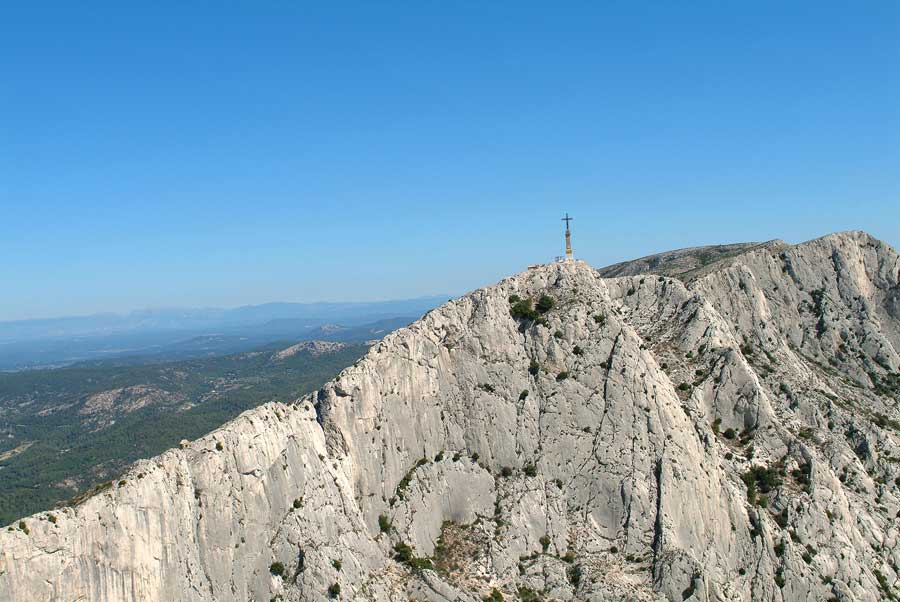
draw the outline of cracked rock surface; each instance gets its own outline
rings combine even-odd
[[[900,597],[900,410],[900,259],[894,249],[862,232],[846,232],[793,246],[778,242],[724,248],[710,260],[684,254],[617,268],[610,279],[582,261],[547,264],[450,302],[376,344],[366,357],[316,393],[291,404],[265,404],[195,441],[133,466],[125,475],[75,506],[33,516],[0,531],[0,600],[80,601],[415,600],[436,602],[498,600],[872,601]]]

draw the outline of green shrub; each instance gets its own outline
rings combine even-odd
[[[520,401],[525,400],[528,396],[529,392],[526,388],[526,390],[521,391],[519,395],[519,399]]]
[[[442,451],[437,454],[436,455],[434,459],[435,462],[439,462],[443,460],[444,458],[444,452]]]
[[[395,560],[405,563],[409,562],[413,557],[413,550],[409,545],[402,542],[398,542],[394,547],[395,556]]]
[[[338,571],[341,571],[342,566],[342,562],[339,560],[333,560],[332,563],[333,567]]]
[[[505,466],[501,468],[501,476],[507,478],[513,475],[513,469],[509,466]]]
[[[411,547],[403,542],[399,542],[394,546],[395,560],[403,563],[415,570],[430,570],[434,568],[432,561],[427,558],[419,558],[415,556]]]
[[[561,381],[567,379],[570,375],[568,371],[562,371],[557,375],[556,379],[557,381]]]
[[[879,588],[885,593],[890,595],[889,599],[893,599],[893,595],[891,593],[891,589],[890,585],[888,581],[882,573],[876,568],[873,572],[879,585]]]
[[[583,350],[580,346],[576,345],[573,348],[573,352],[574,354],[580,356],[584,354]]]
[[[729,427],[729,428],[724,431],[723,435],[725,438],[730,440],[735,438],[736,434],[736,433],[734,429]]]
[[[523,468],[524,474],[529,477],[533,477],[537,476],[537,471],[536,466],[532,463],[527,463]]]
[[[221,442],[217,442],[216,445],[216,450],[219,451],[223,451],[224,448]]]
[[[541,314],[544,314],[550,311],[555,305],[555,300],[551,297],[545,294],[540,297],[536,306],[537,311]]]
[[[292,505],[294,509],[297,509],[301,508],[303,503],[302,498],[299,498],[294,500]]]
[[[392,524],[387,515],[381,514],[378,518],[379,529],[383,533],[387,533],[390,531]]]
[[[756,481],[752,479],[748,479],[746,473],[743,478],[743,479],[747,488],[747,494],[748,502],[755,503],[756,499],[757,490]]]
[[[407,472],[398,484],[395,492],[395,496],[404,500],[405,492],[411,482],[414,473],[416,469],[428,463],[428,459],[422,458]]]
[[[334,583],[330,585],[327,591],[330,598],[335,598],[339,597],[341,590],[339,583]]]
[[[518,303],[517,302],[521,299],[518,295],[514,294],[513,294],[508,297],[508,301],[512,304]]]
[[[781,479],[777,471],[771,468],[760,466],[753,466],[743,477],[745,484],[750,480],[755,481],[757,485],[758,489],[761,493],[768,493],[773,489],[781,485]]]
[[[788,524],[788,512],[786,507],[783,511],[773,516],[776,523],[780,528],[785,529]]]
[[[434,568],[433,562],[427,558],[423,558],[413,557],[407,564],[413,569],[417,571],[426,570],[433,570]]]
[[[579,565],[574,565],[567,568],[567,576],[569,581],[573,587],[577,588],[580,584],[582,577],[582,567]]]
[[[549,536],[545,534],[539,540],[540,543],[544,552],[546,552],[550,546],[551,540]]]
[[[694,595],[695,591],[694,578],[692,577],[691,581],[688,587],[682,593],[682,600],[686,600]]]
[[[514,303],[510,309],[510,313],[513,318],[519,320],[530,320],[532,321],[539,317],[538,313],[534,308],[531,299],[523,299]]]
[[[270,565],[270,573],[275,576],[283,577],[285,573],[285,569],[284,565],[280,562],[276,561]]]
[[[536,376],[538,373],[540,368],[538,363],[534,360],[532,359],[529,365],[528,371],[532,376]]]
[[[749,503],[756,503],[756,498],[757,492],[768,493],[773,489],[779,486],[781,482],[779,475],[774,469],[760,466],[755,466],[741,476],[747,488],[747,495]],[[767,504],[767,499],[763,496],[760,500],[760,505]]]
[[[504,602],[505,598],[499,590],[495,588],[493,588],[488,596],[483,598],[484,602]]]
[[[518,592],[519,598],[521,602],[541,602],[541,598],[539,596],[535,591],[530,588],[526,586],[518,586]]]
[[[602,314],[597,314],[593,316],[594,322],[600,325],[604,325],[606,321],[606,317],[605,314],[600,313]]]

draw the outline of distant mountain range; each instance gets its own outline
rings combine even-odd
[[[228,309],[209,308],[141,310],[122,315],[107,314],[34,320],[0,322],[0,371],[68,365],[74,362],[132,356],[157,356],[169,360],[237,352],[275,341],[319,339],[337,341],[361,341],[382,336],[386,332],[406,325],[448,299],[445,295],[412,299],[370,302],[274,303]]]
[[[291,321],[291,327],[312,327],[331,322],[351,326],[399,316],[412,315],[418,316],[447,300],[447,295],[409,299],[366,302],[271,303],[227,309],[209,308],[170,308],[137,310],[126,314],[101,314],[30,320],[0,321],[0,344],[27,340],[171,331],[214,330],[226,331],[279,321]]]

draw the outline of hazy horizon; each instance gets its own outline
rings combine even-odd
[[[305,306],[328,305],[357,305],[456,298],[481,287],[490,285],[517,272],[499,275],[496,279],[461,291],[449,291],[437,294],[424,294],[412,297],[364,299],[359,298],[339,299],[326,299],[314,301],[274,300],[256,302],[233,306],[216,305],[202,306],[151,306],[128,308],[121,310],[100,311],[89,313],[40,316],[32,318],[8,319],[0,318],[0,323],[22,322],[110,316],[125,317],[143,313],[188,311],[189,312],[224,312],[248,308],[255,308],[273,305],[296,305]],[[788,240],[782,237],[762,238],[758,240],[730,241],[695,246],[710,246],[753,243],[761,243],[780,239],[789,244],[797,244],[844,230],[831,231],[803,240]],[[596,269],[626,261],[634,260],[664,252],[685,249],[691,247],[673,247],[675,248],[655,249],[638,255],[626,257],[600,265],[592,264]],[[897,246],[892,241],[884,240],[889,244],[896,250]],[[522,265],[518,272],[524,271],[528,266]],[[547,258],[547,262],[556,258]]]
[[[895,246],[900,238],[900,3],[851,6],[837,2],[726,4],[706,0],[688,4],[575,3],[557,6],[529,2],[311,5],[54,4],[8,6],[0,30],[5,85],[0,97],[0,283],[0,321],[120,312],[146,307],[235,307],[281,300],[400,299],[468,291],[562,254],[562,214],[571,213],[575,255],[598,267],[670,249],[777,238],[795,243],[840,230],[862,229]]]
[[[341,300],[326,300],[306,302],[302,301],[277,300],[233,306],[157,306],[137,307],[123,310],[99,311],[90,313],[41,316],[33,318],[15,319],[0,319],[0,324],[15,322],[44,321],[112,316],[119,317],[126,317],[144,313],[185,312],[225,312],[250,308],[258,308],[275,305],[310,306],[322,306],[335,305],[340,306],[363,305],[415,301],[424,301],[449,298],[446,294],[426,294],[414,297],[391,299],[377,299],[359,300],[355,299]]]

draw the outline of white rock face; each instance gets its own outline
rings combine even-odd
[[[0,533],[0,600],[193,601],[407,600],[476,602],[495,591],[510,600],[876,601],[898,594],[900,485],[900,260],[894,250],[862,232],[837,234],[792,247],[782,244],[757,245],[701,270],[682,256],[683,280],[645,273],[607,280],[583,262],[554,263],[521,274],[442,306],[373,346],[368,355],[316,394],[289,405],[266,403],[203,438],[134,466],[122,479],[72,508],[33,516]],[[512,317],[510,296],[536,300],[546,294],[556,302],[536,320]]]

